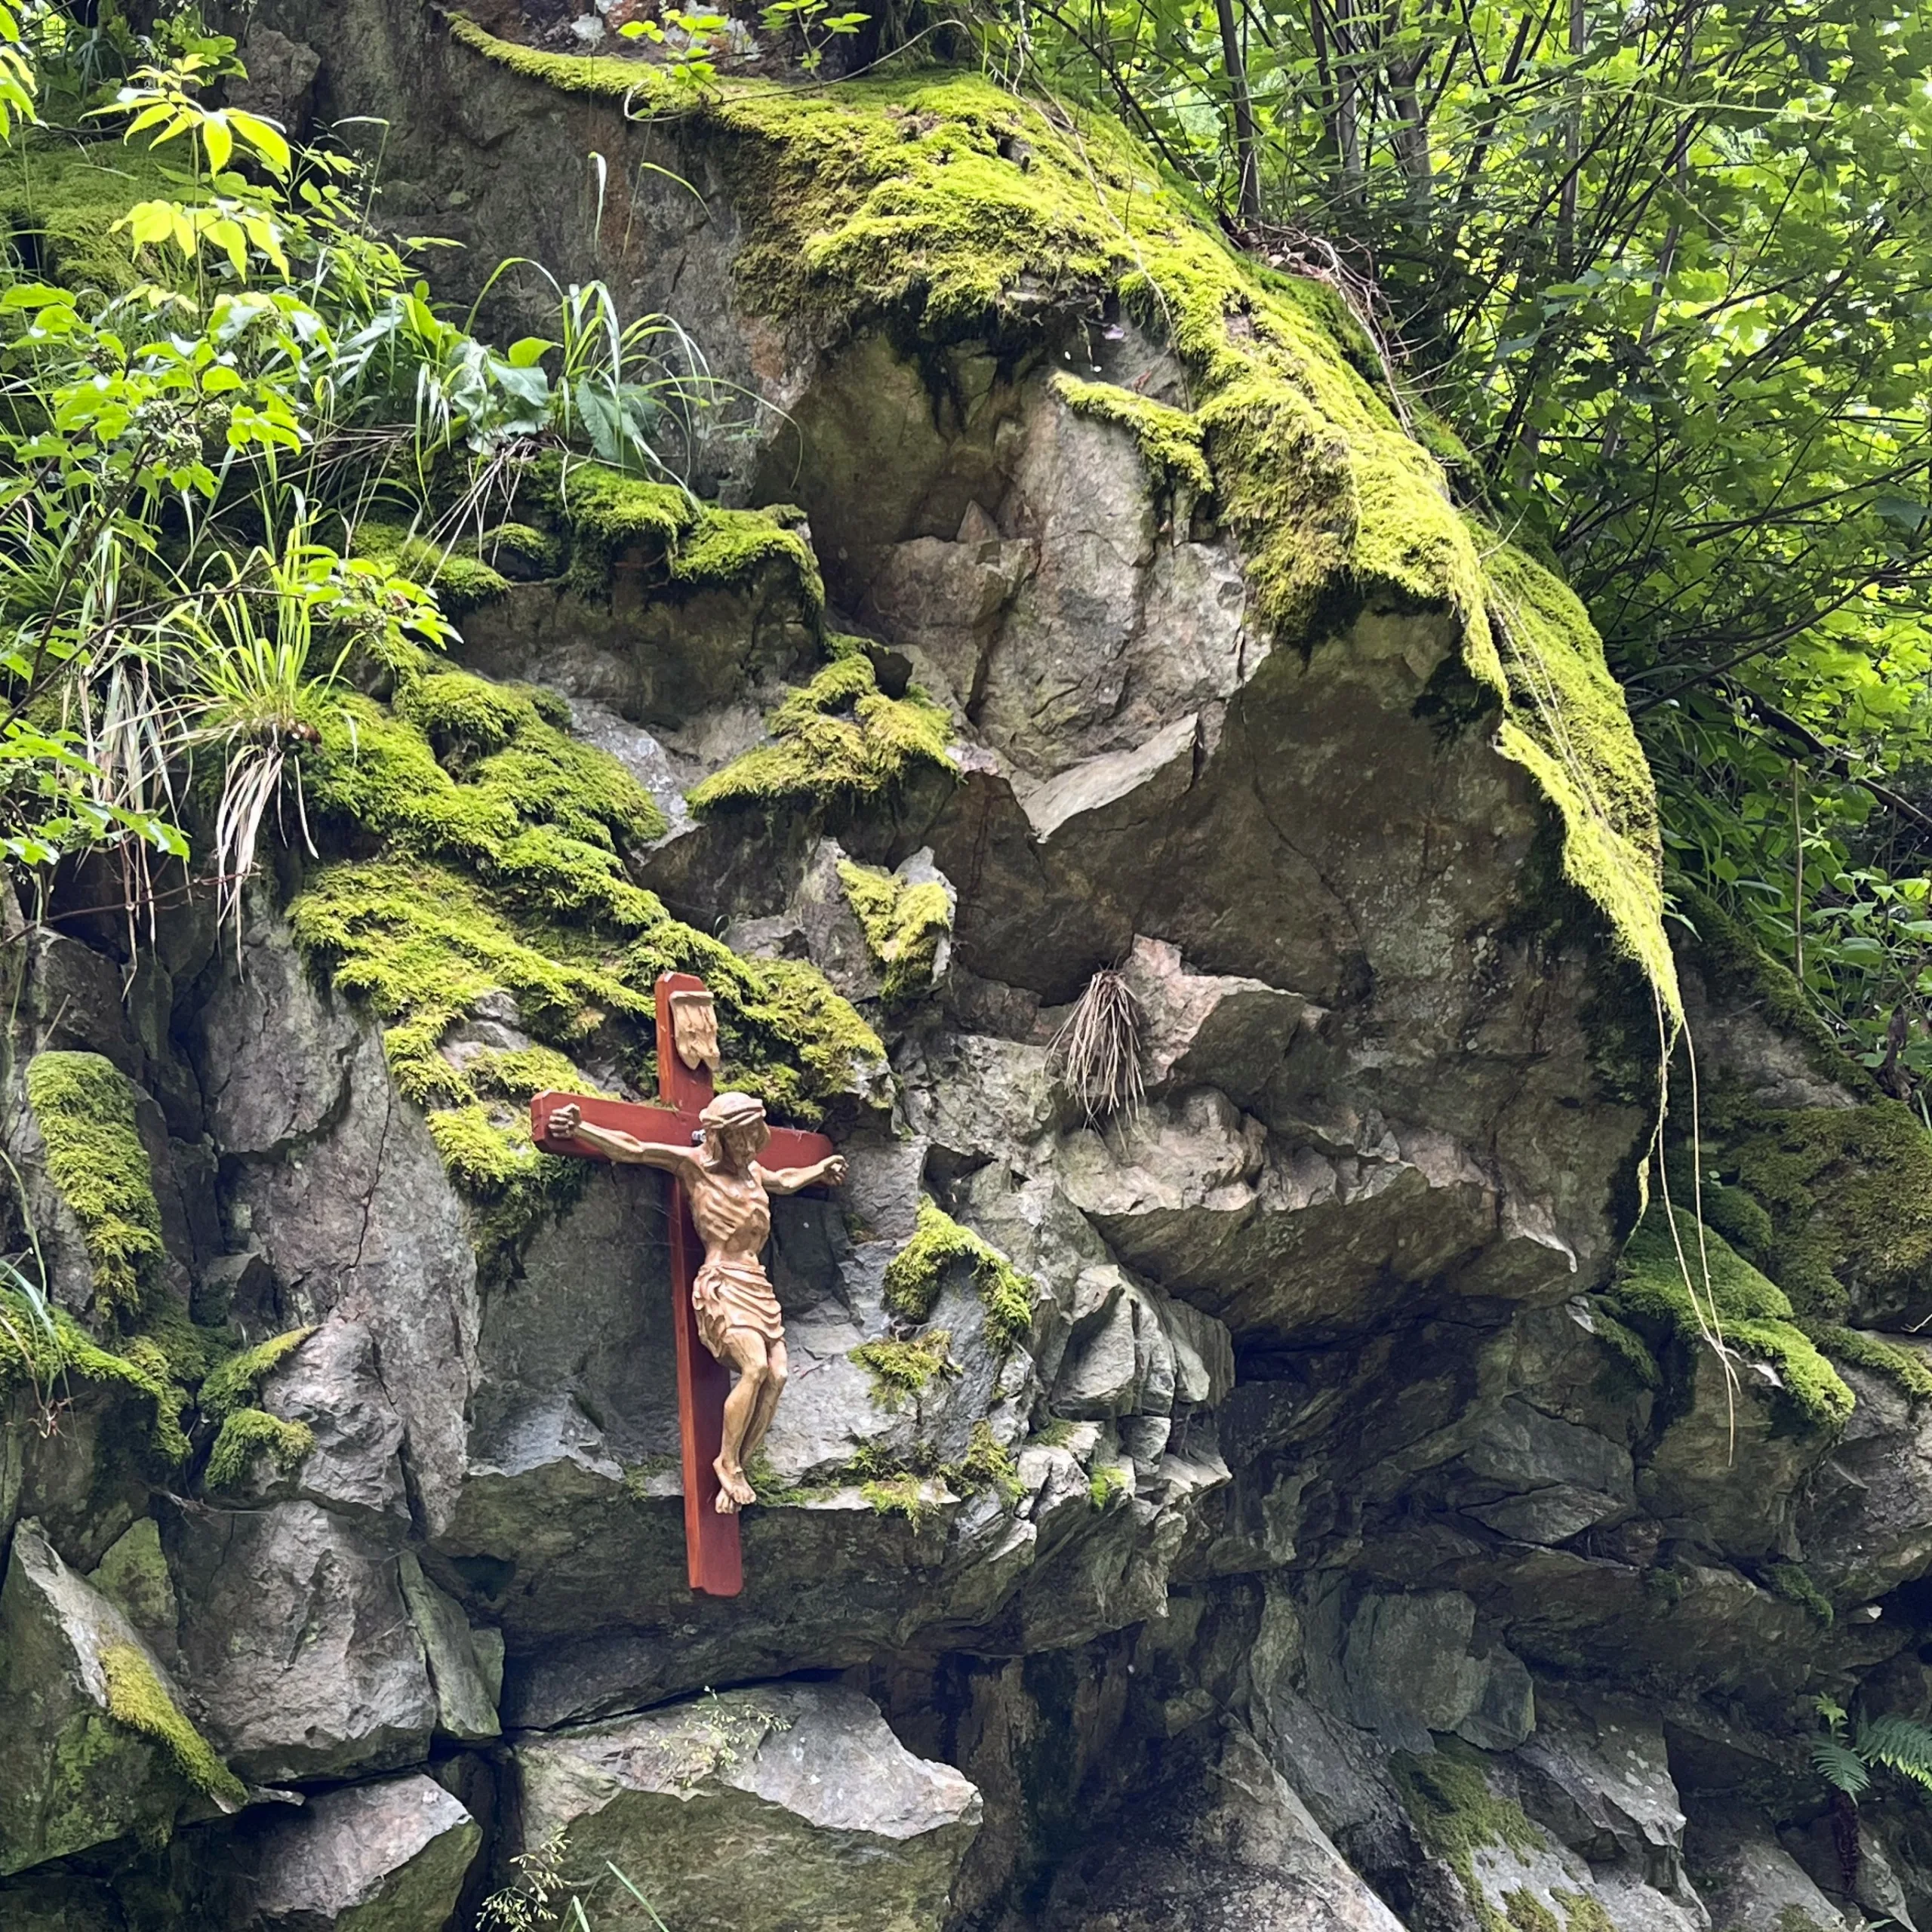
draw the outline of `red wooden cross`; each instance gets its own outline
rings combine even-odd
[[[718,1484],[713,1463],[721,1451],[724,1404],[731,1386],[731,1372],[707,1352],[699,1336],[692,1298],[693,1285],[704,1253],[681,1186],[671,1186],[669,1239],[688,1576],[692,1589],[721,1596],[736,1595],[743,1586],[738,1516],[715,1509]],[[586,1121],[648,1143],[690,1146],[700,1137],[697,1114],[713,1097],[713,1081],[708,1066],[688,1067],[675,1048],[671,995],[705,990],[703,980],[690,974],[665,974],[656,982],[657,1032],[660,1104],[637,1105],[605,1098],[545,1091],[531,1102],[531,1131],[537,1145],[550,1153],[592,1158],[605,1158],[580,1141],[549,1140],[546,1130],[552,1112],[567,1103],[578,1106]],[[809,1166],[835,1152],[823,1135],[775,1126],[759,1163],[769,1169]]]

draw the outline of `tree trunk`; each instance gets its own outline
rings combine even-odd
[[[1216,0],[1226,72],[1229,85],[1235,149],[1238,180],[1238,202],[1239,218],[1243,227],[1252,228],[1259,223],[1261,214],[1257,135],[1247,78],[1245,56],[1232,0]]]

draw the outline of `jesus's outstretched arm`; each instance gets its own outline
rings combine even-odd
[[[545,1137],[555,1140],[574,1140],[601,1153],[614,1162],[650,1165],[683,1177],[700,1164],[693,1150],[669,1145],[642,1142],[623,1131],[597,1126],[583,1120],[580,1109],[573,1104],[556,1108],[545,1124]]]

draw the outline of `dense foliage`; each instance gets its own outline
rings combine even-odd
[[[1925,616],[1932,568],[1926,390],[1932,364],[1932,213],[1927,204],[1932,17],[1901,0],[1684,0],[1453,4],[1446,0],[1047,0],[994,29],[1042,76],[1115,105],[1257,253],[1338,287],[1379,342],[1397,401],[1445,457],[1457,490],[1560,562],[1603,632],[1661,783],[1673,873],[1713,893],[1799,974],[1825,1016],[1900,1088],[1932,1057],[1917,1032],[1932,989],[1932,768]]]
[[[695,350],[665,318],[623,324],[601,285],[555,288],[555,334],[495,349],[438,310],[417,267],[368,223],[365,184],[340,155],[294,150],[280,128],[208,93],[235,65],[233,42],[205,33],[192,11],[167,10],[145,38],[105,7],[86,28],[66,9],[0,3],[0,162],[11,210],[11,257],[0,274],[0,843],[30,884],[89,852],[116,860],[130,908],[152,904],[162,868],[180,862],[216,875],[232,909],[266,817],[287,813],[301,835],[301,755],[340,711],[346,683],[446,641],[435,589],[459,537],[481,542],[529,464],[580,452],[620,471],[666,475],[709,385]],[[59,202],[78,168],[122,192],[85,246],[58,248]]]

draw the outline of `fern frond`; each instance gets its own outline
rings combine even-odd
[[[1811,1756],[1812,1764],[1823,1780],[1854,1801],[1869,1786],[1870,1773],[1865,1760],[1854,1749],[1832,1737],[1818,1740],[1814,1745]]]
[[[1881,1764],[1932,1790],[1932,1727],[1895,1713],[1860,1721],[1857,1734],[1857,1752],[1869,1762]]]

